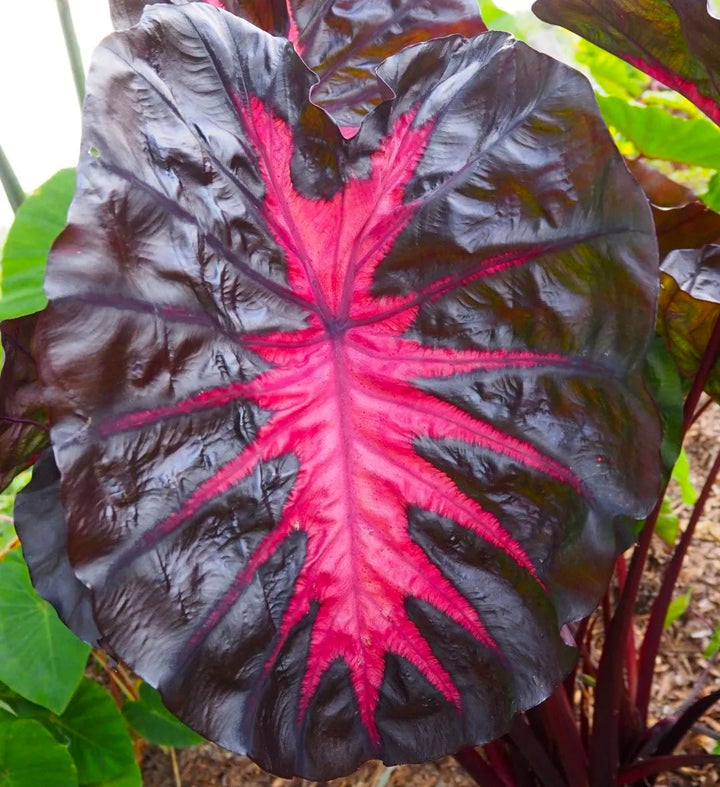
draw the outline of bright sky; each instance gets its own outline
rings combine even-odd
[[[24,189],[30,192],[59,169],[76,163],[79,148],[80,114],[72,77],[64,46],[55,0],[26,0],[19,2],[0,1],[0,143]],[[107,3],[102,0],[71,0],[71,8],[86,67],[96,44],[112,30]],[[12,221],[12,211],[0,187],[0,228],[9,226]]]
[[[0,143],[25,191],[32,191],[58,170],[76,163],[79,148],[80,116],[71,73],[65,51],[55,0],[24,0],[20,2],[0,1]],[[86,68],[90,65],[91,53],[99,41],[112,30],[106,0],[71,0],[71,9]],[[12,223],[12,211],[0,187],[0,231]],[[496,4],[509,11],[529,8],[533,0],[496,0]]]

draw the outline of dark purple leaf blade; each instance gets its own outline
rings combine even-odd
[[[611,143],[584,78],[501,34],[439,40],[405,50],[382,67],[380,75],[398,96],[370,114],[353,140],[345,141],[327,116],[307,101],[314,78],[286,43],[205,5],[149,9],[139,26],[102,44],[89,80],[83,147],[78,196],[48,266],[49,311],[41,324],[42,366],[58,396],[53,412],[53,437],[68,525],[68,554],[77,577],[90,590],[98,629],[113,651],[162,692],[168,707],[206,736],[252,757],[273,772],[323,779],[350,771],[366,758],[416,762],[495,737],[507,730],[513,713],[543,700],[568,670],[574,655],[558,634],[562,623],[586,615],[604,589],[619,544],[621,515],[643,517],[656,498],[660,471],[658,415],[642,381],[643,356],[653,329],[657,271],[652,223],[646,201]]]
[[[485,31],[476,0],[384,0],[328,0],[324,2],[312,0],[205,0],[210,4],[226,10],[269,32],[289,38],[305,62],[318,76],[319,80],[312,90],[313,102],[327,110],[341,127],[354,131],[366,114],[382,100],[390,97],[387,87],[377,79],[376,70],[382,61],[409,45],[453,34],[472,36]],[[145,4],[144,0],[110,0],[116,29],[127,27],[138,22]],[[182,5],[189,0],[153,0]]]
[[[720,242],[720,215],[703,204],[691,190],[677,183],[638,159],[627,163],[629,168],[644,190],[651,204],[661,260],[672,251],[680,249],[689,249]]]
[[[707,245],[700,248],[674,250],[668,254],[661,266],[661,288],[659,302],[658,328],[675,360],[682,375],[691,383],[699,370],[709,344],[715,323],[720,315],[720,245]],[[704,390],[716,400],[720,400],[720,364],[716,361],[710,371]]]
[[[199,0],[213,6],[226,10],[273,34],[288,37],[290,33],[291,21],[286,0]],[[109,0],[110,10],[113,26],[117,30],[124,30],[138,23],[146,6],[161,4],[183,5],[196,0]]]
[[[6,488],[17,474],[32,465],[43,448],[49,445],[49,429],[47,408],[33,353],[33,345],[37,314],[0,322],[0,334],[4,354],[0,376],[0,491]]]
[[[48,447],[43,450],[33,468],[32,478],[21,494],[17,496],[14,514],[15,526],[22,545],[24,557],[30,568],[31,578],[38,593],[53,605],[62,621],[87,643],[94,646],[99,644],[99,634],[93,618],[89,591],[76,577],[68,560],[67,547],[67,526],[60,498],[60,476],[53,456],[52,449]]]
[[[536,0],[532,9],[541,20],[565,27],[617,56],[688,98],[715,122],[720,124],[720,49],[717,44],[720,39],[720,21],[708,13],[705,0],[656,0],[649,2],[634,0]]]

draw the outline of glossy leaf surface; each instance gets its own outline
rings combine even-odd
[[[37,368],[33,354],[33,346],[37,315],[28,316],[0,323],[0,337],[2,341],[3,353],[2,369],[0,373],[0,491],[6,488],[17,474],[35,462],[39,454],[49,443],[48,410],[44,392],[38,378]]]
[[[100,636],[93,617],[89,590],[76,578],[68,558],[67,547],[67,525],[60,498],[60,477],[51,448],[45,448],[33,467],[32,477],[20,496],[16,498],[14,514],[16,529],[22,544],[24,557],[30,569],[32,582],[37,592],[54,606],[61,620],[85,642],[94,646],[99,645]]]
[[[366,114],[383,99],[390,97],[386,86],[376,78],[376,70],[382,61],[410,45],[453,34],[472,36],[485,31],[476,0],[348,0],[330,0],[320,3],[312,0],[204,0],[210,5],[222,8],[269,32],[289,38],[304,61],[318,76],[319,81],[312,89],[312,101],[328,111],[341,127],[354,130]],[[126,27],[138,21],[145,3],[141,0],[110,0],[115,27]],[[188,0],[158,0],[182,5]]]
[[[692,381],[698,370],[720,311],[720,245],[709,245],[698,249],[686,249],[670,252],[662,264],[658,325],[680,370],[687,380]],[[720,365],[716,363],[711,372],[705,389],[716,401],[720,400]]]
[[[695,248],[709,244],[720,243],[720,215],[701,202],[692,190],[677,183],[640,160],[627,162],[631,171],[642,187],[651,203],[661,260],[672,250]]]
[[[150,9],[139,26],[103,44],[90,75],[83,148],[99,152],[83,159],[69,225],[52,254],[46,284],[51,304],[40,326],[41,363],[53,399],[53,443],[62,477],[70,562],[91,596],[103,642],[160,690],[169,708],[199,732],[281,774],[323,778],[350,771],[366,757],[393,762],[432,758],[505,732],[512,714],[545,698],[574,658],[558,633],[562,623],[585,615],[605,588],[626,516],[642,517],[655,501],[660,470],[658,413],[641,380],[645,351],[653,329],[657,277],[653,227],[647,204],[613,146],[584,78],[502,34],[442,39],[405,50],[380,69],[397,98],[373,111],[350,141],[307,98],[315,78],[285,42],[204,4]]]
[[[717,44],[720,39],[720,21],[709,14],[705,0],[536,0],[532,9],[542,20],[565,27],[618,56],[664,84],[686,96],[713,120],[720,125],[720,49]]]

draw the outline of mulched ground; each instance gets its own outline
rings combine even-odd
[[[694,696],[720,688],[720,657],[709,663],[702,656],[714,628],[720,624],[720,485],[716,487],[697,529],[695,538],[676,589],[678,595],[693,591],[688,610],[664,635],[653,695],[652,713],[655,719],[673,712]],[[157,747],[148,747],[143,758],[144,787],[256,787],[308,787],[317,783],[297,779],[289,781],[266,774],[246,758],[233,755],[211,744],[177,752],[178,781],[174,775],[170,755]],[[328,787],[472,787],[476,785],[451,757],[435,763],[388,768],[380,763],[369,763],[349,777],[324,783]],[[720,446],[720,407],[711,407],[692,430],[687,447],[693,479],[698,490]],[[642,632],[653,596],[659,585],[664,567],[670,559],[671,550],[655,539],[639,604],[637,630]],[[680,750],[689,754],[712,751],[720,732],[720,705],[716,707],[684,741]],[[711,769],[691,770],[658,778],[657,787],[720,787],[720,774]],[[684,523],[690,512],[680,501],[675,506]]]

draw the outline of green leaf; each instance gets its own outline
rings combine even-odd
[[[513,14],[503,10],[490,0],[480,0],[479,5],[481,14],[483,21],[489,29],[507,32],[521,40],[527,39],[524,34],[528,32],[522,29],[524,15],[521,11]]]
[[[689,592],[673,599],[668,608],[664,623],[664,629],[667,629],[687,611],[691,597],[691,590]]]
[[[18,694],[57,713],[61,713],[66,707],[83,673],[89,649],[62,624],[52,606],[37,595],[31,584],[27,569],[18,551],[14,550],[0,562],[0,679]]]
[[[0,723],[0,787],[41,787],[46,784],[55,787],[78,787],[78,778],[75,766],[66,746],[57,742],[52,736],[39,722],[32,720],[14,720]]]
[[[136,761],[129,732],[114,701],[101,686],[89,679],[83,678],[64,713],[52,721],[67,739],[70,751],[77,767],[80,784],[100,783],[104,784],[111,778],[125,777]]]
[[[4,491],[0,495],[0,550],[6,547],[15,537],[15,530],[12,520],[12,516],[16,494],[28,483],[32,474],[32,469],[28,470],[18,475]]]
[[[581,39],[577,44],[576,57],[578,63],[587,67],[593,79],[599,87],[611,96],[617,96],[628,100],[638,98],[649,82],[648,77],[640,71],[624,61],[589,42]]]
[[[84,787],[142,787],[142,775],[137,762],[133,762],[132,766],[126,771],[122,775],[90,784],[84,785]]]
[[[17,317],[41,310],[47,302],[43,289],[43,282],[46,259],[53,242],[66,223],[67,211],[75,190],[75,169],[66,169],[58,172],[25,200],[19,208],[6,240],[2,257],[2,294],[0,298],[0,320]]]
[[[657,404],[660,412],[663,429],[661,452],[664,474],[664,481],[668,480],[677,461],[682,445],[683,407],[683,387],[679,370],[662,337],[656,336],[649,349],[644,370],[647,387]]]
[[[660,512],[656,522],[655,532],[664,542],[670,546],[674,545],[680,530],[680,524],[678,516],[672,510],[671,504],[668,498],[664,498],[662,502]]]
[[[481,16],[484,23],[490,28],[495,29],[494,24],[499,21],[501,22],[512,15],[501,9],[491,0],[479,0],[479,7]]]
[[[0,708],[7,708],[7,713],[20,718],[35,720],[43,724],[62,745],[70,745],[70,752],[79,752],[78,759],[83,764],[80,773],[80,783],[89,787],[141,787],[142,777],[134,757],[130,758],[127,744],[129,734],[124,722],[117,723],[121,718],[115,704],[101,687],[91,681],[83,680],[64,714],[59,717],[47,709],[28,701],[0,683]],[[94,779],[98,769],[108,767],[111,774],[104,773],[99,781],[86,781],[81,777],[88,774]],[[105,739],[107,735],[118,736],[121,742],[109,745]],[[84,706],[99,703],[99,707],[88,714],[83,710]],[[96,688],[88,688],[87,683],[91,683]],[[85,762],[91,762],[91,767],[84,766]],[[93,769],[92,763],[96,763],[99,767]],[[118,770],[124,765],[124,770]]]
[[[713,632],[708,645],[703,653],[704,658],[709,659],[713,658],[720,650],[720,625],[718,625]]]
[[[680,488],[682,501],[685,505],[692,506],[697,502],[698,494],[692,482],[690,475],[690,469],[687,455],[684,449],[681,449],[680,453],[673,469],[672,477],[678,484]]]
[[[136,702],[127,702],[123,707],[123,713],[127,722],[143,737],[152,743],[179,748],[192,746],[204,742],[203,738],[191,730],[176,718],[163,704],[160,694],[147,683],[143,683],[140,688],[140,700]]]
[[[720,170],[720,128],[708,119],[703,117],[687,119],[670,113],[661,107],[634,104],[615,96],[598,96],[597,100],[606,123],[634,145],[640,154],[646,157]]]
[[[701,196],[701,200],[710,208],[716,212],[720,212],[720,173],[715,173],[710,180],[707,191]]]

